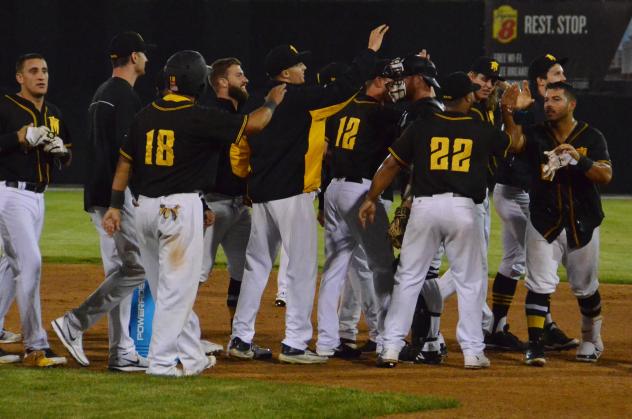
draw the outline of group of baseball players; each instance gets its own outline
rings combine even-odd
[[[52,321],[52,329],[75,360],[82,366],[90,365],[82,344],[83,334],[107,313],[109,325],[109,369],[165,376],[194,376],[213,366],[224,346],[201,339],[201,324],[193,309],[199,286],[206,286],[220,244],[226,254],[230,276],[226,303],[231,317],[231,337],[225,352],[230,357],[247,360],[272,358],[272,350],[254,344],[256,318],[273,265],[281,252],[277,306],[285,308],[285,333],[278,359],[283,363],[320,364],[332,357],[352,359],[374,352],[379,367],[394,367],[397,363],[440,364],[448,352],[439,326],[445,298],[457,293],[459,318],[455,335],[464,355],[464,368],[479,369],[491,366],[484,349],[523,352],[526,365],[544,366],[546,350],[577,349],[576,360],[595,363],[603,351],[601,305],[597,275],[600,224],[603,218],[598,186],[610,182],[613,170],[602,133],[573,117],[577,96],[564,74],[565,60],[546,53],[529,66],[529,81],[520,85],[504,82],[496,60],[480,56],[468,70],[440,77],[426,50],[391,60],[376,57],[389,26],[381,25],[370,33],[367,47],[348,64],[332,62],[321,70],[314,85],[304,83],[310,54],[284,44],[269,50],[264,63],[269,82],[252,92],[238,58],[220,58],[209,65],[198,51],[178,51],[168,59],[156,80],[157,99],[144,107],[132,87],[144,73],[152,45],[135,32],[118,33],[109,44],[113,75],[98,88],[89,107],[84,205],[99,235],[105,279],[80,305]],[[60,111],[47,101],[48,69],[44,56],[28,53],[17,60],[16,77],[21,91],[0,98],[0,234],[5,253],[0,260],[0,343],[24,342],[23,364],[42,367],[67,363],[66,358],[51,351],[42,323],[40,301],[41,256],[38,244],[44,217],[44,194],[54,171],[71,164],[70,137]],[[570,338],[552,321],[550,299],[558,284],[557,268],[562,262],[581,312],[581,340]],[[139,354],[129,333],[132,292],[147,280],[156,304],[148,357]],[[491,198],[503,224],[503,257],[493,284],[491,309],[486,305]],[[528,343],[510,333],[507,317],[519,279],[525,276]],[[308,349],[313,333],[312,314],[318,275],[318,222],[324,227],[326,258],[318,292],[316,350]],[[3,329],[3,320],[15,296],[19,307],[22,335]],[[402,194],[394,225],[389,226],[388,214],[397,188]],[[357,342],[358,322],[364,314],[370,339],[362,345]],[[0,363],[19,362],[20,356],[0,350]],[[443,254],[450,267],[439,277]]]

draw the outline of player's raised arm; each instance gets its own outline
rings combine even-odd
[[[508,87],[503,94],[501,101],[501,105],[504,127],[504,131],[509,135],[511,143],[509,147],[509,152],[518,153],[524,151],[525,141],[522,126],[515,123],[513,116],[513,111],[525,109],[533,103],[528,86],[529,85],[524,82],[522,91],[516,83]]]
[[[269,123],[276,108],[282,101],[286,92],[286,84],[284,83],[270,89],[263,105],[249,114],[247,123],[244,132],[246,135],[255,134],[263,130]]]

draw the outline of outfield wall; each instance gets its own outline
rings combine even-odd
[[[316,69],[330,61],[351,59],[355,51],[365,47],[370,28],[386,21],[392,28],[386,38],[382,55],[392,57],[428,48],[441,73],[465,69],[483,50],[484,2],[479,1],[304,1],[118,0],[33,0],[26,2],[15,0],[1,0],[0,5],[0,37],[4,41],[0,53],[0,92],[16,91],[13,66],[16,57],[22,53],[37,51],[47,56],[51,74],[49,98],[62,109],[73,133],[75,158],[72,167],[57,176],[57,183],[81,184],[87,162],[83,155],[82,143],[85,139],[87,106],[95,89],[110,73],[107,48],[110,38],[119,31],[133,29],[143,34],[147,41],[157,43],[160,49],[149,55],[148,75],[140,79],[136,87],[144,102],[152,99],[155,73],[170,54],[180,49],[198,49],[210,61],[222,56],[235,56],[241,59],[253,87],[263,81],[263,58],[269,48],[281,43],[292,43],[300,49],[310,49],[314,54],[309,76],[313,78]],[[622,158],[629,153],[628,129],[622,124],[632,119],[632,99],[592,94],[580,97],[579,116],[602,130],[608,139],[615,168],[614,181],[605,191],[611,193],[632,193],[632,167]]]

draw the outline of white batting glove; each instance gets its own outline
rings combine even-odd
[[[62,139],[56,136],[52,139],[46,138],[41,142],[44,144],[43,151],[50,154],[55,157],[59,158],[64,156],[68,154],[68,150],[65,146]]]
[[[40,126],[38,127],[28,127],[27,132],[25,137],[28,144],[32,147],[36,147],[41,144],[47,138],[54,138],[54,135],[47,126]]]
[[[570,164],[576,164],[577,162],[569,153],[565,152],[557,154],[553,151],[546,151],[543,153],[547,156],[548,160],[547,164],[544,165],[542,169],[542,174],[543,178],[549,180],[553,180],[556,171]]]

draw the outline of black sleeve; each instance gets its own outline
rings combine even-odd
[[[296,90],[296,105],[306,110],[323,108],[343,102],[349,99],[363,87],[365,81],[369,79],[376,62],[376,53],[368,48],[366,50],[357,55],[353,61],[349,70],[336,79],[336,83],[331,83],[326,86],[314,85],[316,86],[306,86]]]
[[[242,136],[248,120],[248,115],[232,114],[213,108],[208,108],[200,107],[194,110],[197,113],[193,119],[191,130],[198,136],[205,138],[211,136],[215,139],[223,143],[236,143]]]
[[[610,162],[610,158],[605,138],[601,132],[593,128],[594,138],[592,146],[588,149],[587,153],[587,157],[595,161]]]
[[[401,164],[405,166],[409,166],[413,163],[415,138],[417,137],[416,128],[418,125],[414,123],[406,129],[400,137],[389,147],[389,151],[394,158]]]
[[[120,148],[119,154],[131,161],[132,161],[136,158],[135,153],[134,141],[136,129],[136,120],[134,120],[129,128],[128,133],[124,136],[123,143]]]

